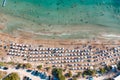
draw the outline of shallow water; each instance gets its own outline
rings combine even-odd
[[[23,26],[15,26],[19,24],[17,24],[11,22],[7,27],[5,30],[7,32],[12,32],[13,30],[17,30],[18,28],[31,31],[38,33],[42,30],[44,29],[50,32],[57,30],[59,33],[59,30],[64,31],[60,28],[64,28],[66,24],[68,28],[72,25],[74,27],[74,25],[92,25],[97,26],[89,29],[92,30],[89,34],[89,32],[77,32],[68,36],[69,35],[64,35],[60,38],[80,38],[81,36],[80,37],[81,33],[84,37],[87,34],[86,38],[90,33],[95,35],[93,36],[96,36],[97,33],[95,32],[93,28],[97,29],[97,28],[101,28],[100,31],[98,30],[97,31],[102,32],[102,31],[104,32],[103,28],[107,30],[104,31],[112,32],[113,30],[113,34],[115,32],[119,33],[120,31],[120,0],[7,0],[6,6],[4,7],[0,6],[0,12],[1,12],[8,15],[24,19],[30,21],[40,25],[35,26],[31,25],[27,27]],[[59,37],[61,36],[51,34],[53,38],[54,37]],[[2,0],[0,0],[1,5],[2,4]],[[45,24],[44,26],[40,24]],[[50,28],[51,26],[55,26],[51,28]],[[68,26],[69,24],[70,26]],[[74,30],[74,28],[72,29]]]

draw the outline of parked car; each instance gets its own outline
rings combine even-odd
[[[32,70],[28,69],[27,68],[26,72],[32,72]]]
[[[9,68],[7,67],[3,67],[3,70],[7,70]]]

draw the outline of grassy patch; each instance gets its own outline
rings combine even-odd
[[[0,62],[0,66],[6,66],[6,63],[2,62]]]

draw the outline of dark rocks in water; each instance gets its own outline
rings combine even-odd
[[[59,7],[57,7],[57,10],[59,10]]]
[[[81,22],[83,22],[83,19],[80,19]]]
[[[37,18],[40,18],[40,16],[37,16]]]
[[[86,25],[88,22],[89,21],[85,21]]]
[[[51,12],[46,13],[49,15],[50,13]]]
[[[50,27],[51,27],[51,24],[47,25]]]
[[[15,4],[18,2],[14,1],[14,5]]]
[[[104,16],[103,12],[101,15],[100,13],[100,16]]]
[[[59,3],[56,3],[56,5],[60,5],[62,3],[57,2]]]

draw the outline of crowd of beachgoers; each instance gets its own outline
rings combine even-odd
[[[120,53],[120,47],[119,45],[115,45],[111,46],[106,44],[106,45],[89,45],[82,45],[79,47],[78,47],[75,49],[60,48],[50,48],[42,46],[36,46],[36,47],[32,45],[26,44],[22,44],[11,42],[5,46],[4,45],[4,49],[7,50],[7,55],[19,57],[22,57],[20,58],[29,62],[37,62],[42,63],[46,66],[56,67],[65,68],[69,70],[78,71],[83,71],[87,69],[97,69],[103,66],[107,65],[111,65],[116,63],[120,60],[120,56],[119,51]]]

